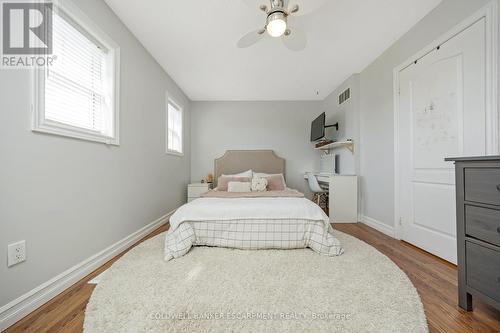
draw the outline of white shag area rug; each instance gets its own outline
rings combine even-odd
[[[418,293],[406,275],[388,258],[366,243],[343,233],[335,231],[345,250],[344,255],[337,257],[322,256],[309,249],[293,250],[262,250],[252,251],[202,247],[195,247],[186,256],[167,262],[163,261],[164,234],[159,235],[137,246],[112,265],[95,289],[87,306],[84,325],[84,332],[311,332],[428,332],[426,318]]]

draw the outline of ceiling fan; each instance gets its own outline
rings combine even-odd
[[[276,38],[281,38],[285,46],[292,51],[299,51],[304,49],[307,44],[307,39],[304,33],[299,29],[290,27],[288,21],[291,16],[295,16],[302,12],[302,8],[297,4],[289,6],[289,0],[269,0],[269,5],[263,4],[258,8],[266,14],[266,22],[264,27],[250,32],[242,37],[237,43],[238,48],[246,48],[255,44],[267,35]],[[255,4],[253,0],[245,0],[245,2]],[[319,2],[317,0],[312,2]]]

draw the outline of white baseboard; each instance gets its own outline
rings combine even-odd
[[[367,225],[389,236],[393,238],[396,238],[395,228],[379,221],[369,217],[362,215],[360,215],[360,220],[362,223]]]
[[[168,213],[105,249],[60,274],[0,308],[0,331],[4,330],[41,306],[83,278],[114,257],[127,249],[142,238],[146,236],[163,224],[167,222],[169,218],[175,211]]]

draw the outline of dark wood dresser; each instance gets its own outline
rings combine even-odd
[[[472,297],[478,297],[495,308],[500,309],[500,156],[488,156],[486,157],[454,158],[445,159],[455,162],[456,174],[457,235],[458,269],[459,306],[468,311],[472,310]]]

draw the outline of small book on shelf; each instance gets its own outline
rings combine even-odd
[[[315,148],[319,148],[335,142],[336,141],[330,140],[324,140],[320,142],[318,142],[315,146]]]

